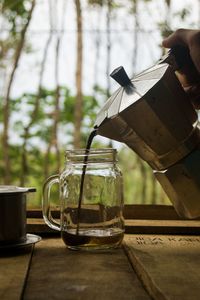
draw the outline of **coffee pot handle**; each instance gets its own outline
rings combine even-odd
[[[46,180],[43,186],[43,194],[42,205],[43,217],[46,224],[51,228],[55,230],[61,231],[61,227],[59,223],[54,220],[51,213],[50,204],[50,192],[52,185],[56,183],[59,184],[59,175],[53,175]]]

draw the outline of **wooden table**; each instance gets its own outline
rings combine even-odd
[[[125,236],[124,242],[122,248],[110,251],[97,253],[87,252],[71,251],[67,249],[60,238],[43,238],[42,241],[31,247],[25,252],[0,254],[0,300],[30,299],[39,300],[51,299],[80,300],[78,299],[91,300],[131,299],[146,300],[154,299],[195,300],[200,299],[200,237],[196,236],[152,235],[144,235],[133,234]]]

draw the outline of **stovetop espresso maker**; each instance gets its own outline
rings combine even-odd
[[[157,179],[173,204],[178,214],[185,218],[195,218],[200,216],[200,132],[198,124],[198,115],[188,97],[176,75],[175,71],[181,68],[185,61],[189,59],[187,51],[182,47],[177,47],[173,49],[155,65],[131,79],[130,80],[122,66],[111,72],[111,77],[115,79],[121,86],[107,101],[97,116],[95,124],[98,134],[126,144],[151,166],[154,174]]]

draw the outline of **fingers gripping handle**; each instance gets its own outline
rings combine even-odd
[[[50,204],[50,192],[52,185],[56,183],[59,184],[59,175],[53,175],[46,180],[43,187],[43,198],[42,202],[43,216],[45,223],[51,228],[55,230],[61,231],[61,227],[59,223],[54,220],[51,213]]]

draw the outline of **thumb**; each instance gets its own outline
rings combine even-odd
[[[187,29],[179,29],[172,33],[171,35],[164,39],[162,43],[163,47],[168,48],[170,48],[176,45],[179,45],[188,46],[191,34],[191,30]]]

